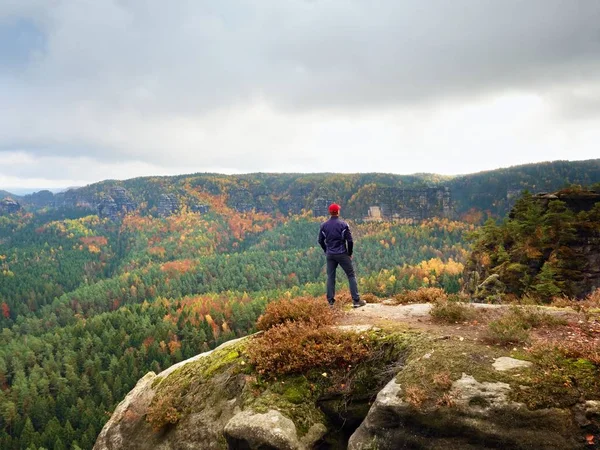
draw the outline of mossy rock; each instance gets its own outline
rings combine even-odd
[[[349,448],[359,450],[375,445],[381,450],[396,448],[494,448],[535,449],[585,448],[585,434],[598,429],[598,424],[588,420],[582,429],[573,409],[584,400],[597,399],[600,395],[600,372],[598,367],[585,360],[569,360],[551,352],[541,355],[507,349],[464,340],[424,338],[413,346],[403,369],[380,395],[369,415],[351,439]],[[531,361],[531,366],[503,372],[493,369],[493,361],[502,356],[510,356]],[[406,447],[397,447],[397,442],[403,442]],[[466,390],[460,383],[467,383],[470,387]]]

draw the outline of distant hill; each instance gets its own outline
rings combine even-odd
[[[458,213],[463,213],[472,208],[489,211],[493,214],[499,216],[504,216],[514,204],[522,191],[527,190],[533,193],[554,192],[570,185],[590,186],[596,183],[600,183],[600,159],[580,161],[555,161],[523,165],[455,177],[446,184],[449,188]]]
[[[109,215],[122,211],[139,210],[141,214],[164,215],[182,208],[202,210],[220,204],[239,212],[253,210],[266,213],[297,214],[311,210],[318,215],[326,214],[326,205],[334,201],[343,205],[342,213],[345,217],[356,218],[366,217],[370,207],[375,206],[387,217],[425,218],[435,216],[461,217],[471,210],[483,212],[487,215],[504,216],[524,189],[535,193],[554,191],[573,184],[588,186],[600,182],[600,159],[583,161],[558,161],[523,165],[454,177],[431,174],[400,175],[376,173],[358,174],[277,174],[259,173],[239,175],[228,175],[204,173],[164,177],[142,177],[123,181],[107,180],[57,194],[45,191],[43,196],[35,194],[23,197],[23,203],[32,207],[55,206],[87,208],[94,211],[103,210]]]
[[[14,199],[18,199],[20,197],[7,191],[1,190],[0,191],[0,199],[3,199],[9,197]]]

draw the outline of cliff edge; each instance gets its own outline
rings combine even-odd
[[[595,449],[600,429],[599,366],[583,358],[569,358],[548,349],[536,352],[520,347],[490,345],[480,337],[484,321],[441,323],[433,321],[428,312],[432,305],[403,305],[368,304],[363,310],[340,312],[334,328],[351,342],[368,342],[369,354],[353,367],[339,367],[339,360],[303,372],[278,375],[263,373],[252,363],[252,346],[258,345],[259,334],[226,343],[216,349],[178,364],[159,374],[148,373],[118,406],[98,438],[94,450],[143,449],[328,449],[379,450],[408,448],[453,449],[509,448],[514,449]],[[498,315],[504,307],[488,305],[480,307],[490,319]],[[568,318],[564,326],[579,318],[576,313],[552,312]],[[276,345],[272,351],[272,358],[284,357]],[[298,356],[312,347],[297,347]]]

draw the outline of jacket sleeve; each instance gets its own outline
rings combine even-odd
[[[319,232],[318,241],[319,245],[320,245],[324,252],[326,252],[325,236],[323,230],[323,225],[321,225]]]
[[[353,238],[350,229],[348,225],[346,225],[347,227],[344,236],[346,240],[347,244],[347,252],[349,256],[352,256],[353,250]]]

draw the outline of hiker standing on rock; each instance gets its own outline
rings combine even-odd
[[[329,206],[330,219],[322,223],[320,227],[318,242],[326,254],[327,262],[327,300],[332,307],[335,302],[335,294],[336,272],[337,266],[340,265],[348,278],[349,285],[354,309],[363,306],[367,303],[360,299],[354,268],[352,263],[353,243],[352,235],[349,227],[347,223],[339,218],[340,206],[334,203]]]

